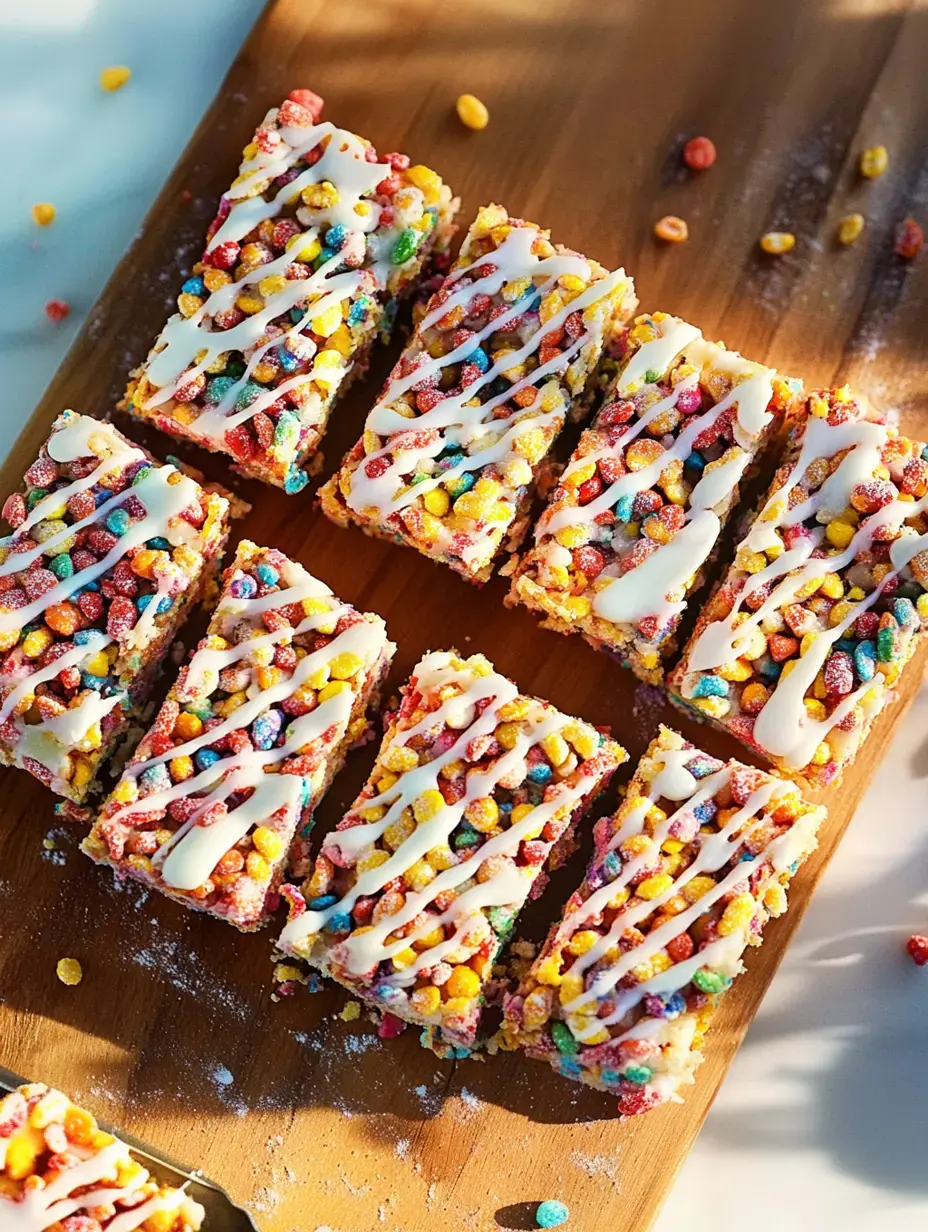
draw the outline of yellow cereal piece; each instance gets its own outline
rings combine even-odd
[[[634,834],[627,839],[622,845],[623,854],[629,857],[637,857],[642,855],[649,851],[653,846],[653,841],[651,837],[645,834]]]
[[[328,181],[322,182],[304,187],[301,193],[301,197],[304,204],[311,209],[322,210],[331,209],[340,202],[340,195],[334,184]],[[300,259],[304,259],[302,253]]]
[[[494,734],[496,739],[503,748],[507,750],[513,749],[516,745],[520,737],[521,730],[517,724],[513,723],[502,723],[497,726]]]
[[[320,255],[322,244],[318,237],[309,238],[304,234],[299,234],[292,237],[287,246],[287,251],[291,253],[294,260],[308,264],[314,261]]]
[[[406,841],[415,830],[416,824],[410,810],[405,810],[398,820],[388,825],[383,834],[383,841],[386,846],[395,851]]]
[[[648,900],[656,898],[666,893],[673,886],[673,879],[668,873],[660,873],[647,878],[636,887],[635,892],[639,897]]]
[[[596,474],[596,461],[590,461],[571,469],[561,477],[561,485],[565,487],[576,488],[591,479]]]
[[[436,875],[436,871],[424,858],[412,864],[403,875],[403,879],[407,887],[414,892],[420,891],[433,881]]]
[[[429,821],[445,808],[445,800],[437,789],[427,789],[413,802],[413,811],[415,819],[420,825]]]
[[[481,130],[486,127],[489,119],[488,109],[482,101],[472,94],[464,93],[457,98],[455,106],[458,117],[465,126],[473,130]]]
[[[177,301],[179,310],[184,317],[189,318],[193,316],[203,305],[203,299],[193,294],[184,292],[179,295]],[[256,311],[263,307],[262,303]]]
[[[787,908],[787,897],[785,888],[778,882],[774,882],[765,889],[763,899],[765,907],[772,917],[779,917]]]
[[[820,591],[825,597],[836,600],[841,599],[844,595],[844,585],[839,576],[834,573],[828,573],[825,577],[820,587]]]
[[[830,747],[826,741],[823,741],[818,744],[812,758],[812,764],[817,765],[825,765],[831,760],[832,756]]]
[[[853,526],[841,520],[835,519],[827,524],[825,531],[826,538],[830,544],[840,549],[846,548],[854,538],[855,530]]]
[[[584,979],[582,974],[572,969],[563,974],[560,980],[558,997],[561,1004],[565,1005],[582,995],[584,991]]]
[[[303,972],[300,967],[291,964],[279,963],[274,967],[273,977],[275,982],[282,983],[292,981],[301,981],[303,978]]]
[[[563,735],[557,732],[549,735],[542,739],[541,746],[546,755],[555,767],[559,766],[565,762],[571,754]]]
[[[588,529],[580,523],[572,525],[568,525],[560,528],[555,532],[555,539],[560,545],[569,549],[579,547],[587,542],[589,535]]]
[[[53,222],[56,215],[55,207],[50,203],[43,202],[33,205],[32,210],[32,217],[35,224],[41,227],[47,227]]]
[[[341,304],[335,303],[326,308],[320,313],[311,319],[311,327],[313,332],[326,338],[333,334],[342,323]],[[317,366],[322,357],[321,353],[315,360]]]
[[[879,145],[865,148],[861,153],[859,167],[861,175],[868,179],[876,179],[884,174],[888,166],[888,152],[885,146]]]
[[[526,819],[534,810],[534,806],[527,803],[515,805],[510,815],[512,825],[517,825]]]
[[[589,725],[577,722],[569,722],[562,730],[562,735],[574,748],[582,759],[586,760],[592,758],[598,751],[600,742],[598,732]]]
[[[499,809],[494,799],[488,796],[475,798],[467,806],[465,813],[465,819],[477,830],[482,833],[487,833],[491,831],[497,826],[499,818]]]
[[[458,965],[454,969],[446,984],[450,998],[464,998],[470,1000],[479,994],[481,986],[480,978],[471,967],[464,965]]]
[[[827,717],[827,712],[825,707],[822,702],[814,698],[806,698],[804,702],[805,708],[809,716],[813,721],[820,722],[824,721]]]
[[[130,68],[124,65],[107,67],[100,71],[99,83],[104,92],[116,92],[125,86],[131,78],[132,72]]]
[[[433,985],[429,985],[413,990],[409,997],[411,1009],[422,1018],[429,1018],[439,1012],[441,1004],[441,993],[439,988]]]
[[[83,977],[82,967],[79,961],[73,958],[63,958],[58,961],[56,968],[56,972],[59,979],[62,983],[68,986],[75,986],[79,984]]]
[[[345,1022],[349,1022],[357,1020],[361,1014],[361,1003],[356,1000],[348,1000],[338,1015],[341,1020]]]
[[[23,1180],[34,1172],[37,1161],[41,1155],[47,1151],[43,1133],[39,1130],[31,1127],[26,1127],[15,1134],[9,1140],[6,1147],[4,1172],[11,1181]]]
[[[242,312],[247,315],[254,315],[262,311],[264,307],[264,301],[260,296],[246,295],[240,295],[236,300],[236,307]],[[181,306],[181,311],[184,311],[183,306]],[[197,297],[188,297],[194,299]],[[186,312],[185,315],[191,315]],[[186,298],[181,296],[180,299]]]
[[[756,573],[766,567],[767,561],[765,555],[760,552],[755,552],[746,548],[740,548],[736,555],[735,567],[750,574]]]
[[[319,691],[317,697],[320,704],[324,703],[339,694],[350,690],[350,685],[345,680],[333,680]]]
[[[741,658],[716,670],[716,674],[726,681],[738,683],[748,680],[754,674],[750,663]],[[712,699],[699,699],[703,701]]]
[[[557,987],[561,984],[561,961],[559,956],[555,954],[541,961],[535,969],[535,976],[541,984]]]
[[[440,518],[446,515],[450,509],[451,503],[448,492],[443,487],[436,487],[426,492],[423,498],[424,507],[432,515]]]
[[[855,243],[865,228],[865,218],[860,212],[854,212],[845,216],[840,220],[837,230],[838,241],[844,246],[849,246]]]
[[[358,655],[351,652],[343,652],[330,659],[328,666],[332,679],[343,681],[352,678],[363,666],[363,659]]]
[[[392,963],[395,969],[400,970],[406,969],[416,963],[418,956],[415,950],[410,947],[402,949],[392,956]]]
[[[692,698],[690,704],[704,713],[711,718],[720,719],[727,715],[732,705],[727,698],[718,697]]]
[[[540,427],[528,428],[517,436],[512,443],[513,450],[532,464],[539,462],[546,452],[548,447],[548,437],[544,429]]]
[[[54,639],[51,631],[45,628],[41,628],[28,633],[23,640],[21,648],[24,657],[31,660],[39,657],[52,643]],[[104,675],[108,674],[108,660],[103,671],[95,674]],[[107,656],[103,655],[104,661]]]
[[[257,826],[251,836],[253,845],[262,856],[271,861],[276,861],[281,857],[284,851],[284,841],[278,833],[265,826]]]
[[[427,851],[425,858],[432,868],[439,872],[454,866],[457,862],[455,855],[447,843],[441,843]]]
[[[270,876],[271,872],[271,868],[267,859],[257,851],[250,851],[246,858],[246,871],[248,876],[252,879],[258,882],[265,882]]]
[[[426,204],[436,204],[440,201],[441,195],[442,181],[439,175],[427,166],[419,164],[409,167],[406,172],[406,176],[423,194]]]
[[[170,760],[169,767],[172,779],[176,782],[186,780],[193,777],[195,772],[195,765],[193,759],[185,754]]]
[[[587,953],[597,944],[600,939],[599,934],[590,929],[584,929],[576,932],[571,938],[567,947],[570,953],[576,956],[580,956]]]
[[[202,276],[207,290],[212,293],[233,282],[232,275],[225,271],[211,266],[205,269]],[[219,356],[223,364],[216,370],[222,372],[228,363],[224,356]],[[214,368],[211,363],[206,371],[213,373]]]
[[[759,241],[762,250],[769,255],[781,255],[790,252],[795,246],[796,238],[793,233],[772,231],[764,234]]]
[[[746,893],[737,896],[728,903],[718,924],[719,935],[726,936],[732,933],[746,931],[749,926],[754,914],[755,904],[753,897]]]
[[[710,876],[698,875],[690,879],[682,888],[680,892],[682,896],[688,904],[694,903],[714,888],[716,884]]]

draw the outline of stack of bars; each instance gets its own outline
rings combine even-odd
[[[368,783],[335,831],[327,836],[302,894],[289,893],[291,917],[279,941],[283,953],[305,960],[380,1010],[424,1027],[423,1041],[442,1055],[466,1055],[476,1043],[492,965],[528,896],[541,890],[544,865],[555,866],[568,848],[577,822],[626,756],[622,748],[585,723],[562,714],[549,703],[525,696],[480,654],[462,660],[455,652],[434,652],[418,663],[389,725]]]
[[[594,853],[585,877],[517,990],[507,996],[499,1043],[550,1063],[557,1072],[619,1095],[619,1112],[628,1116],[676,1099],[702,1059],[702,1040],[719,998],[741,969],[741,957],[747,945],[759,945],[764,922],[786,909],[786,887],[797,866],[813,849],[825,809],[805,804],[796,785],[735,761],[723,762],[700,751],[663,726],[638,766],[619,812],[596,823]]]
[[[142,367],[132,375],[123,405],[127,411],[169,433],[230,456],[241,472],[296,493],[322,459],[317,451],[336,398],[365,370],[375,336],[389,337],[399,301],[414,289],[430,258],[448,247],[457,203],[437,173],[399,153],[379,157],[368,141],[321,119],[322,99],[306,90],[297,90],[268,113],[244,152],[239,174],[222,198],[201,258],[178,298],[178,313],[169,320]]]
[[[368,419],[362,437],[321,492],[322,511],[339,524],[355,523],[368,533],[407,544],[478,583],[488,580],[499,551],[517,547],[526,530],[533,488],[553,442],[571,413],[580,409],[598,359],[636,304],[632,282],[621,269],[611,274],[596,263],[551,242],[547,232],[492,205],[480,210],[464,241],[458,259],[427,307]]]
[[[205,1210],[181,1189],[159,1184],[134,1157],[126,1143],[98,1127],[93,1115],[58,1091],[36,1082],[22,1086],[0,1099],[0,1227],[6,1232],[182,1232],[196,1232],[204,1226]]]
[[[99,770],[141,714],[155,675],[189,609],[207,594],[228,533],[230,502],[171,465],[161,465],[109,425],[68,411],[59,416],[37,460],[26,470],[24,491],[8,497],[2,511],[14,532],[0,541],[0,650],[0,763],[22,766],[56,792],[78,803],[97,787]]]
[[[315,810],[350,747],[368,734],[367,710],[377,704],[379,687],[395,652],[380,617],[360,613],[337,599],[325,585],[278,551],[243,541],[225,574],[221,596],[207,634],[177,680],[83,844],[85,854],[192,907],[225,919],[244,931],[261,927],[273,907],[295,836],[305,839]]]

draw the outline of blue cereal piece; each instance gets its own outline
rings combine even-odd
[[[239,599],[249,599],[254,597],[257,593],[257,586],[253,578],[250,575],[245,574],[232,580],[229,588],[231,597]]]
[[[280,448],[288,446],[298,439],[300,428],[299,416],[293,411],[287,410],[282,412],[275,426],[274,439],[274,446]]]
[[[706,800],[701,802],[693,808],[693,814],[701,824],[708,824],[712,822],[717,815],[718,809],[714,801],[710,800]]]
[[[685,768],[698,780],[709,776],[719,771],[723,764],[716,759],[702,753],[698,753],[687,763]]]
[[[352,927],[350,914],[346,912],[335,912],[329,919],[323,927],[325,931],[332,933],[349,933]]]
[[[253,742],[258,749],[265,750],[271,749],[274,745],[283,725],[283,716],[280,710],[272,708],[265,713],[257,717],[252,725],[251,731]]]
[[[854,652],[855,669],[860,680],[867,683],[874,678],[876,671],[876,647],[872,640],[864,640],[858,644]]]
[[[729,690],[728,682],[717,676],[711,674],[700,677],[694,689],[693,696],[698,698],[715,697],[727,697]]]
[[[167,539],[161,536],[155,536],[146,541],[146,547],[152,550],[161,551],[170,551],[171,545]]]
[[[538,1205],[535,1216],[537,1227],[547,1229],[559,1227],[566,1223],[569,1217],[569,1209],[564,1203],[557,1200],[546,1200]]]
[[[488,372],[490,365],[490,360],[488,354],[480,347],[476,347],[466,358],[465,362],[475,365],[481,373]]]
[[[63,580],[73,575],[74,569],[73,563],[68,553],[64,552],[51,559],[48,563],[48,568],[59,580]]]
[[[329,227],[325,235],[325,246],[336,251],[341,249],[345,244],[348,237],[348,229],[342,224],[338,223]]]
[[[305,471],[299,468],[293,468],[288,473],[285,479],[284,485],[284,489],[287,494],[293,495],[303,490],[309,481],[309,476]]]
[[[897,597],[893,604],[893,614],[900,627],[916,629],[920,624],[914,604],[909,598]]]
[[[141,794],[146,795],[158,792],[170,790],[172,784],[169,772],[166,765],[159,763],[146,769],[140,777]]]
[[[632,520],[633,513],[634,495],[630,494],[625,494],[619,498],[614,508],[615,514],[620,522],[627,523]]]
[[[623,1074],[624,1079],[639,1085],[644,1085],[651,1079],[653,1072],[650,1067],[642,1065],[640,1066],[631,1066],[626,1069]]]
[[[236,410],[245,410],[253,404],[265,391],[264,387],[256,382],[248,381],[242,387],[235,398],[235,406]]]
[[[336,894],[329,894],[316,897],[307,901],[307,909],[317,911],[324,910],[338,902]]]
[[[277,584],[280,576],[278,570],[270,564],[266,562],[261,562],[256,566],[254,571],[260,583],[269,587]]]
[[[208,381],[203,396],[204,403],[214,406],[219,405],[236,383],[234,379],[228,376],[217,376]]]
[[[547,763],[540,762],[533,765],[529,768],[527,776],[530,781],[537,784],[545,784],[553,777],[553,772],[551,768]]]
[[[221,760],[221,754],[213,749],[207,748],[201,748],[195,753],[194,758],[197,767],[202,771],[207,770]]]
[[[349,327],[357,327],[363,324],[367,319],[373,306],[373,301],[367,296],[363,295],[356,299],[352,304],[348,314],[347,321]]]
[[[200,297],[206,295],[206,288],[203,279],[199,276],[193,276],[184,282],[181,289],[183,293],[190,294]]]
[[[702,455],[693,450],[684,461],[684,467],[701,473],[705,468],[706,463]]]
[[[111,511],[105,519],[106,528],[115,535],[122,536],[129,528],[131,521],[129,514],[124,508],[118,508]]]

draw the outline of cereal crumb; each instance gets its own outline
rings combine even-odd
[[[539,1228],[554,1228],[562,1226],[569,1219],[569,1209],[564,1203],[557,1200],[546,1200],[537,1207],[535,1218]]]
[[[924,966],[928,965],[928,936],[918,935],[914,935],[908,939],[906,947],[907,952],[914,963],[918,966]]]
[[[56,212],[54,205],[46,202],[34,204],[32,210],[32,217],[34,222],[41,227],[47,227],[55,220]]]
[[[660,219],[654,226],[654,235],[659,239],[671,244],[684,243],[688,238],[688,226],[685,220],[679,217],[668,215]]]
[[[781,255],[789,252],[795,247],[795,234],[788,232],[779,232],[773,231],[764,234],[759,241],[761,249],[769,255]]]
[[[866,148],[861,153],[859,168],[861,175],[868,179],[875,179],[884,174],[888,166],[888,153],[885,146],[880,145]]]
[[[698,136],[687,141],[683,149],[683,161],[692,170],[701,171],[710,168],[716,160],[717,154],[715,145],[708,137]]]
[[[456,102],[456,109],[458,117],[465,126],[474,130],[481,130],[487,126],[489,118],[489,112],[484,103],[474,95],[466,93],[459,96]]]
[[[49,320],[56,322],[61,322],[68,316],[71,310],[70,304],[67,301],[58,299],[52,299],[46,303],[44,311]]]
[[[56,968],[56,972],[58,977],[61,982],[68,986],[74,986],[79,985],[83,977],[82,967],[79,961],[73,958],[63,958],[58,961]]]
[[[99,77],[100,86],[106,92],[115,92],[126,86],[132,75],[131,69],[126,66],[110,66],[102,70]]]
[[[360,1017],[361,1011],[361,1005],[359,1001],[355,1000],[349,1000],[340,1012],[338,1016],[341,1020],[348,1022],[355,1021]]]

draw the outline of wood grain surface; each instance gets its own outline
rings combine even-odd
[[[898,408],[903,428],[928,436],[925,351],[928,259],[909,267],[892,255],[892,227],[910,212],[928,224],[928,167],[925,160],[928,11],[896,0],[664,0],[519,0],[449,4],[426,0],[279,0],[267,9],[2,471],[2,492],[11,491],[60,408],[105,415],[158,329],[256,121],[295,85],[308,85],[325,95],[327,117],[437,168],[463,197],[463,221],[490,199],[552,228],[555,238],[635,275],[643,308],[678,312],[746,354],[817,385],[848,378],[882,405]],[[647,1229],[686,1154],[819,878],[919,681],[922,654],[841,790],[832,794],[820,851],[794,882],[791,914],[774,924],[717,1018],[707,1060],[685,1104],[620,1125],[610,1098],[576,1088],[516,1054],[478,1062],[441,1063],[419,1048],[416,1031],[383,1043],[368,1024],[338,1020],[345,997],[334,989],[273,1003],[269,933],[248,936],[114,881],[78,854],[78,835],[55,824],[50,795],[22,772],[5,772],[0,787],[0,1063],[78,1093],[102,1116],[214,1175],[250,1205],[265,1232],[412,1232],[530,1228],[534,1203],[555,1195],[570,1204],[572,1232]],[[525,688],[614,731],[636,758],[667,713],[660,696],[581,642],[540,631],[527,612],[503,610],[501,581],[478,591],[412,552],[331,527],[314,509],[311,490],[296,497],[242,482],[254,510],[239,532],[296,556],[354,604],[381,612],[398,647],[394,684],[428,648],[481,649]],[[327,475],[356,435],[391,358],[382,353],[371,375],[341,406],[326,441]],[[370,747],[355,754],[320,812],[318,833],[333,826],[374,758]],[[575,860],[526,916],[526,930],[538,937],[580,875]],[[680,168],[680,143],[706,132],[720,149],[716,167],[697,177]],[[453,99],[466,89],[487,101],[492,121],[483,133],[465,131],[453,116]],[[652,223],[667,212],[686,217],[692,237],[684,247],[659,247],[651,237]],[[890,147],[890,172],[871,184],[856,176],[860,149],[878,141]],[[796,249],[785,259],[764,258],[756,241],[770,227],[797,232]],[[869,220],[861,241],[845,250],[833,241],[838,219],[859,208]],[[54,964],[64,954],[80,958],[86,975],[78,989],[58,983]],[[687,735],[719,752],[735,752],[725,741],[683,723]],[[227,477],[222,460],[197,456],[211,476]],[[168,442],[152,433],[144,441],[163,455]]]

